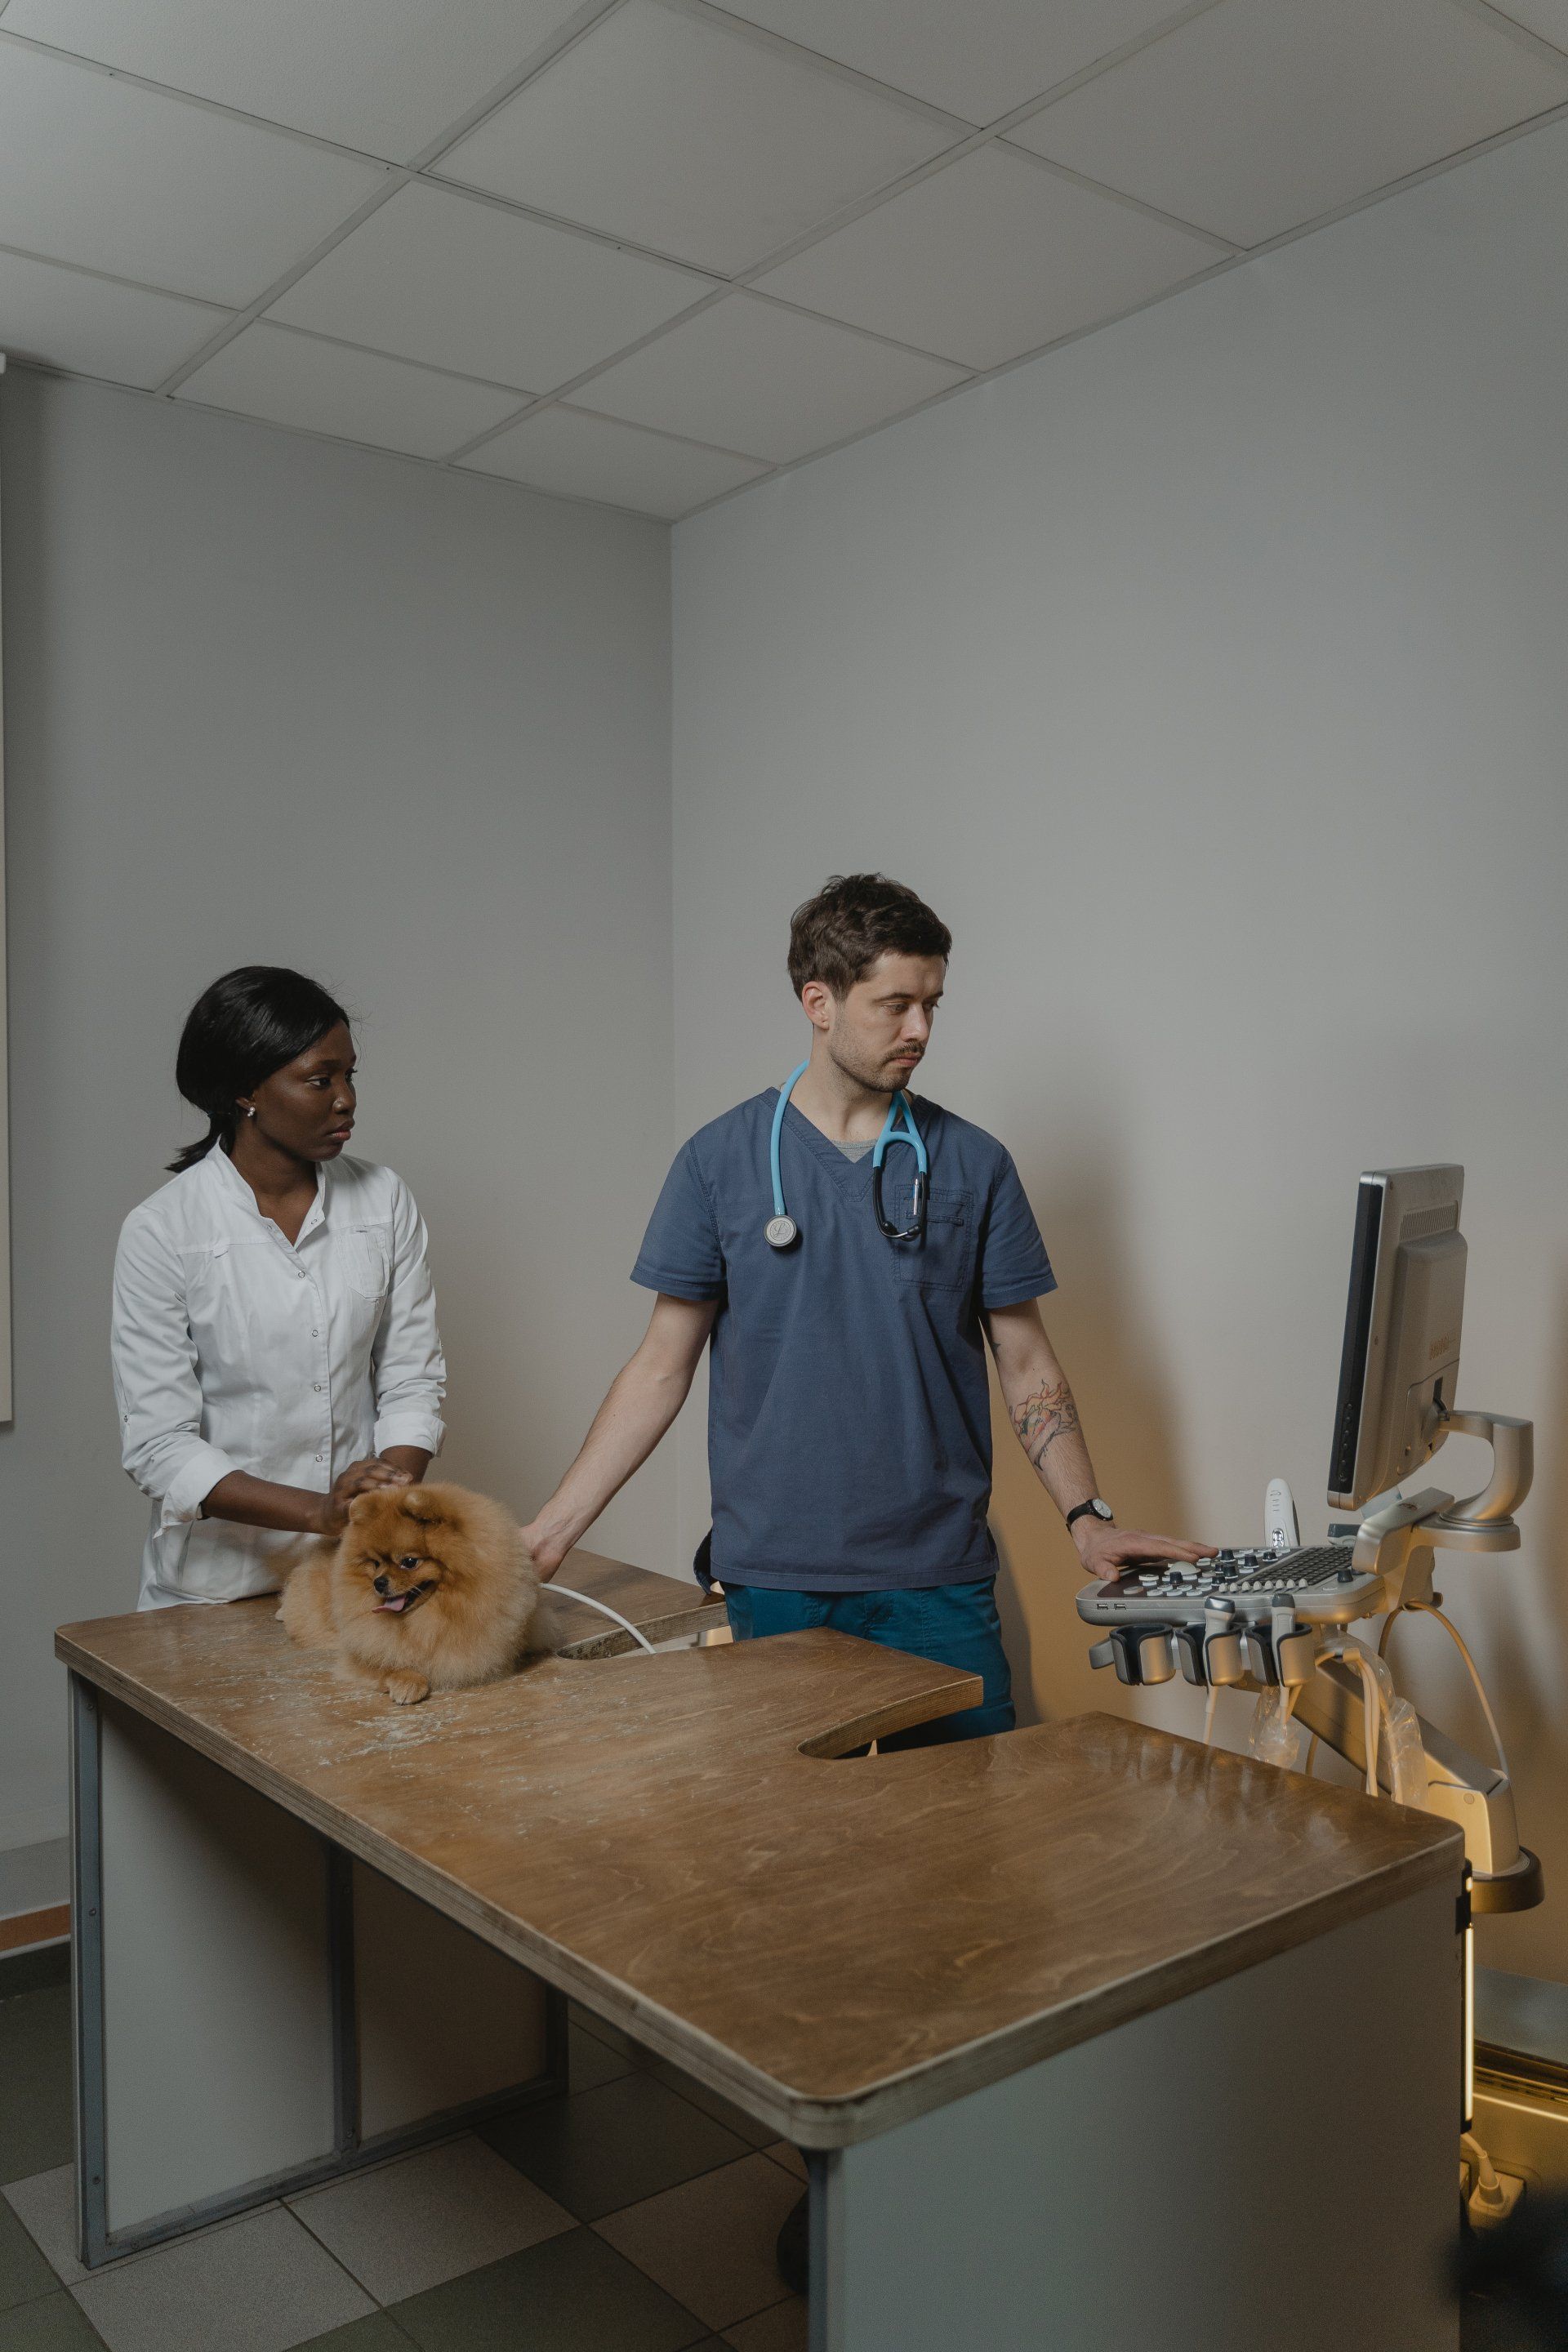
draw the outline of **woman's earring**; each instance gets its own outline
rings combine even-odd
[[[245,1118],[254,1118],[256,1115],[254,1105],[245,1105],[241,1106]]]

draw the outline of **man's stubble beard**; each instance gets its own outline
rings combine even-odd
[[[872,1094],[896,1093],[904,1087],[913,1074],[912,1069],[889,1057],[881,1063],[855,1058],[830,1034],[827,1039],[828,1056],[844,1075]]]

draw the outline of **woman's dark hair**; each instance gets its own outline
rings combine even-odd
[[[820,892],[795,910],[791,922],[788,972],[797,996],[810,980],[822,982],[841,1000],[884,952],[947,959],[952,942],[949,929],[911,888],[874,872],[831,877]]]
[[[184,1025],[176,1059],[176,1082],[181,1095],[208,1117],[209,1131],[202,1140],[184,1147],[169,1165],[171,1172],[182,1172],[206,1156],[215,1144],[232,1142],[239,1119],[237,1099],[319,1042],[334,1025],[350,1023],[346,1011],[316,982],[290,968],[249,965],[230,971],[211,984],[195,1002]]]

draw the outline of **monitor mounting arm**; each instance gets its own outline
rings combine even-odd
[[[1353,1565],[1381,1576],[1387,1612],[1433,1604],[1434,1548],[1497,1552],[1518,1549],[1521,1534],[1511,1514],[1529,1494],[1532,1476],[1532,1424],[1526,1420],[1479,1412],[1451,1412],[1445,1416],[1446,1434],[1486,1437],[1493,1448],[1492,1474],[1484,1488],[1461,1499],[1432,1487],[1372,1513],[1360,1524],[1352,1554]],[[1475,1877],[1474,1898],[1477,1911],[1526,1909],[1542,1899],[1540,1862],[1519,1844],[1510,1782],[1500,1768],[1469,1753],[1424,1717],[1418,1717],[1428,1774],[1428,1809],[1462,1827]],[[1300,1691],[1294,1710],[1296,1720],[1363,1773],[1366,1768],[1361,1677],[1340,1662],[1327,1662]]]

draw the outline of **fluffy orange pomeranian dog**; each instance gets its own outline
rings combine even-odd
[[[528,1651],[551,1646],[539,1581],[514,1519],[499,1503],[454,1485],[372,1488],[354,1496],[342,1537],[312,1546],[289,1570],[279,1614],[290,1635],[304,1646],[332,1649],[340,1673],[352,1681],[369,1684],[400,1706],[417,1703],[433,1691],[472,1686],[505,1677]]]

